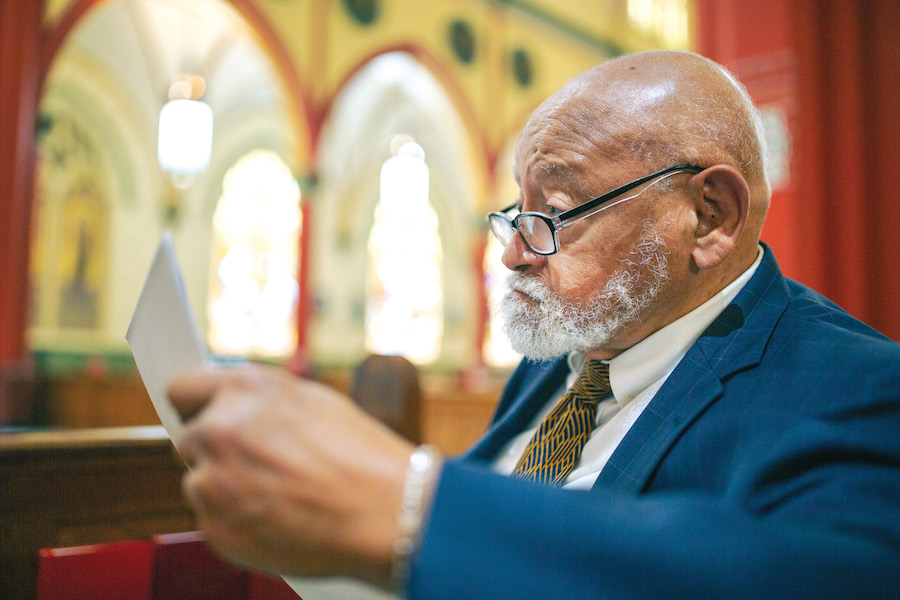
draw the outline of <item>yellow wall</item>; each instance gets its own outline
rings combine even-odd
[[[351,74],[373,56],[395,48],[411,49],[444,85],[470,130],[473,139],[483,141],[485,158],[493,159],[535,106],[575,74],[610,57],[613,50],[634,51],[656,46],[654,38],[636,33],[628,24],[624,2],[581,0],[577,2],[488,2],[481,0],[381,0],[376,19],[370,26],[357,23],[349,15],[342,1],[328,0],[285,2],[281,0],[256,0],[253,4],[262,13],[291,58],[302,87],[303,99],[314,116],[324,114]],[[450,45],[449,26],[456,19],[470,24],[475,42],[474,59],[463,64],[454,54]],[[528,51],[533,64],[533,82],[525,88],[515,82],[510,66],[510,54],[519,48]]]

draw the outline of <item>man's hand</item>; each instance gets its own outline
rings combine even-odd
[[[179,374],[168,385],[168,395],[176,407],[188,420],[178,446],[189,469],[183,481],[184,491],[210,544],[230,560],[255,569],[293,575],[346,575],[387,587],[405,473],[413,447],[356,408],[346,397],[320,384],[296,379],[282,370],[256,365],[233,368],[204,368]]]

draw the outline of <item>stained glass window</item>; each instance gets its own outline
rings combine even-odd
[[[443,325],[442,251],[437,216],[428,200],[429,171],[424,159],[424,150],[417,144],[410,141],[401,146],[396,155],[386,160],[381,169],[380,194],[369,239],[368,294],[366,310],[366,346],[370,352],[384,354],[400,354],[419,364],[435,362],[439,354]]]
[[[255,150],[238,161],[226,174],[213,221],[213,253],[208,320],[208,341],[213,352],[230,355],[283,358],[294,352],[296,342],[296,324],[295,313],[299,292],[297,280],[299,237],[301,230],[300,189],[287,166],[275,152]]]

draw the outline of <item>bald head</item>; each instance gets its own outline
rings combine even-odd
[[[602,64],[580,75],[540,106],[525,130],[553,121],[580,135],[607,160],[627,162],[639,161],[645,173],[676,164],[688,163],[706,166],[725,164],[736,168],[746,181],[751,195],[751,208],[747,226],[758,235],[768,206],[769,188],[765,173],[765,148],[759,116],[743,86],[720,65],[693,53],[676,51],[655,51],[625,56]]]

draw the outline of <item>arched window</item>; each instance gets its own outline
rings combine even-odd
[[[380,195],[368,244],[369,257],[366,317],[366,345],[368,351],[381,354],[401,354],[420,364],[433,362],[439,355],[443,324],[442,252],[437,215],[429,203],[429,172],[422,147],[409,140],[381,166]]]
[[[299,237],[301,229],[300,189],[287,166],[275,152],[255,150],[242,157],[226,174],[213,220],[213,253],[209,307],[208,341],[212,352],[230,355],[285,358],[294,351],[296,343],[295,311],[299,292],[297,281]]]

